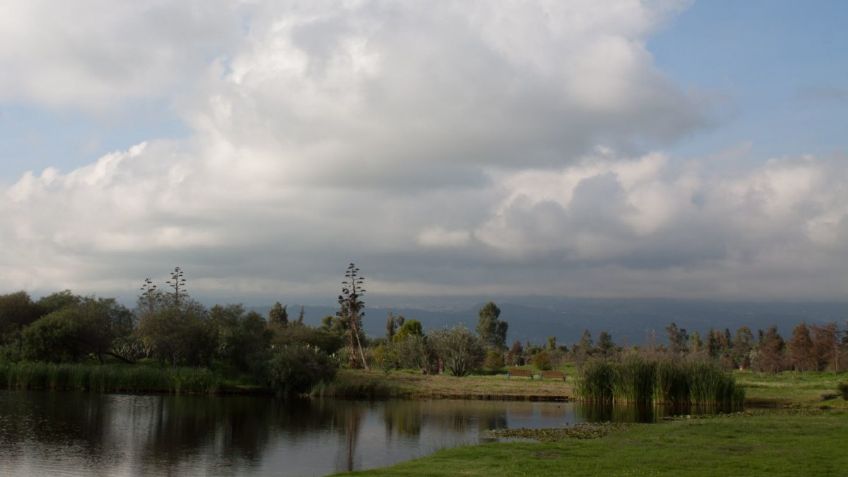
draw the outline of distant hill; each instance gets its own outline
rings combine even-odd
[[[550,336],[556,336],[559,343],[569,345],[579,340],[584,329],[590,330],[595,338],[600,331],[609,331],[618,344],[643,344],[654,330],[660,343],[665,341],[665,327],[672,322],[690,331],[697,330],[702,334],[711,328],[735,330],[744,324],[755,330],[777,324],[783,337],[788,337],[793,327],[801,321],[816,323],[836,321],[844,328],[848,313],[848,303],[828,302],[730,302],[646,299],[569,299],[534,297],[511,299],[498,304],[502,311],[501,318],[509,322],[508,341],[520,340],[542,343]],[[417,308],[400,306],[371,306],[366,308],[365,329],[370,336],[384,335],[386,314],[390,311],[422,322],[426,330],[438,329],[461,323],[473,330],[475,326],[480,305],[458,305],[445,309],[433,309],[423,306]],[[318,325],[322,317],[336,313],[336,307],[306,305],[305,320],[308,324]],[[290,316],[296,320],[300,305],[288,305]],[[252,307],[266,316],[268,307]]]

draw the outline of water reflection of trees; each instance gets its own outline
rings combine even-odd
[[[28,393],[15,397],[12,392],[0,396],[0,463],[14,463],[13,458],[27,450],[59,449],[69,453],[66,461],[77,462],[80,469],[101,462],[100,470],[106,474],[119,463],[125,463],[132,475],[176,475],[182,473],[244,473],[265,463],[269,449],[281,446],[313,454],[319,463],[336,453],[336,469],[341,470],[358,468],[366,421],[370,432],[383,426],[386,442],[400,438],[402,447],[421,445],[425,447],[446,442],[459,442],[469,437],[483,435],[480,431],[507,427],[509,419],[535,419],[540,412],[534,403],[447,400],[366,402],[325,400],[279,400],[265,397],[141,396],[58,393]],[[336,445],[314,445],[315,437],[337,436]]]

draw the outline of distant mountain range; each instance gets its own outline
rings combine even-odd
[[[583,331],[588,329],[595,338],[600,331],[609,331],[618,344],[641,344],[646,342],[654,331],[659,342],[665,342],[665,327],[672,322],[690,331],[699,331],[703,337],[710,328],[735,330],[742,325],[749,326],[755,332],[775,324],[786,339],[798,322],[819,323],[837,321],[843,330],[848,319],[848,302],[731,302],[649,299],[571,299],[535,297],[530,298],[516,298],[497,303],[502,310],[501,318],[509,323],[508,341],[520,340],[542,343],[550,336],[555,336],[558,343],[570,345],[578,341]],[[398,306],[371,306],[366,308],[364,327],[369,336],[384,336],[386,315],[390,312],[421,321],[426,331],[462,323],[471,329],[475,327],[482,302],[474,305],[455,305],[445,308]],[[336,313],[336,307],[305,305],[304,310],[305,323],[318,325],[322,317]],[[301,305],[289,304],[288,309],[291,318],[296,319]],[[267,316],[268,307],[250,307]]]

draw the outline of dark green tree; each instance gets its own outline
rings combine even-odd
[[[488,302],[479,310],[478,317],[477,332],[485,345],[491,347],[501,350],[506,348],[506,339],[508,328],[508,323],[499,319],[501,311],[497,305],[492,302]]]
[[[598,340],[596,349],[599,356],[604,358],[608,358],[612,357],[615,353],[616,346],[614,342],[610,333],[606,331],[601,331],[598,336]]]
[[[272,307],[269,313],[269,323],[283,327],[288,326],[289,321],[288,319],[287,306],[281,304],[280,302],[276,302]]]

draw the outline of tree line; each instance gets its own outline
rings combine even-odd
[[[420,321],[388,313],[384,336],[368,337],[364,331],[366,281],[354,263],[349,265],[343,277],[336,315],[324,317],[316,327],[305,324],[303,306],[294,318],[285,304],[275,303],[265,317],[236,303],[206,307],[190,296],[184,271],[177,266],[161,286],[148,278],[143,281],[134,309],[129,309],[112,298],[76,295],[66,290],[34,300],[24,291],[0,295],[0,362],[34,361],[145,364],[210,368],[234,379],[266,385],[285,393],[304,393],[318,382],[331,380],[339,367],[391,370],[414,369],[424,373],[464,376],[476,372],[497,373],[509,366],[533,366],[541,370],[558,367],[567,361],[582,364],[588,360],[613,359],[632,352],[681,358],[712,360],[727,369],[737,368],[771,372],[786,370],[843,370],[848,362],[848,334],[833,323],[796,326],[787,342],[775,326],[755,332],[744,325],[731,334],[730,330],[688,331],[672,323],[666,328],[666,343],[660,343],[654,334],[641,346],[616,345],[610,332],[601,331],[595,341],[588,329],[572,346],[560,345],[554,336],[539,344],[515,341],[507,347],[508,322],[501,318],[501,309],[492,301],[479,308],[477,327],[472,331],[461,325],[426,332]]]

